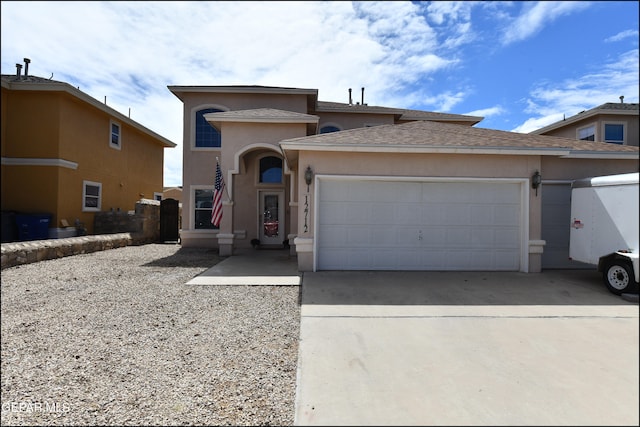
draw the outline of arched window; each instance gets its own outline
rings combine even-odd
[[[195,147],[221,147],[221,137],[219,131],[209,124],[203,116],[204,114],[214,112],[220,112],[223,110],[212,108],[208,108],[197,111],[195,115]]]
[[[272,156],[260,158],[260,172],[259,183],[282,183],[282,159]]]
[[[330,125],[326,125],[328,126],[324,126],[320,129],[320,133],[322,134],[325,133],[329,133],[339,131],[341,130],[338,127]]]

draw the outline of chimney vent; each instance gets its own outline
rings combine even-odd
[[[364,92],[365,88],[363,86],[361,89],[361,104],[364,105],[365,105],[364,100]]]
[[[624,96],[620,96],[619,98],[621,103],[623,103]]]
[[[25,78],[28,77],[28,73],[29,63],[32,61],[28,58],[24,58],[25,68],[25,70],[24,74]]]
[[[348,89],[349,95],[349,105],[352,105],[352,89],[350,88]]]
[[[22,64],[18,64],[17,62],[16,67],[16,78],[19,79],[20,79],[21,75]]]

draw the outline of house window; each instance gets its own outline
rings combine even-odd
[[[595,126],[591,125],[586,127],[578,129],[578,139],[580,140],[591,141],[595,141]]]
[[[111,121],[110,124],[110,138],[109,143],[110,147],[117,149],[121,149],[121,128],[119,124],[115,122]]]
[[[323,126],[320,130],[320,134],[335,132],[340,130],[337,126],[329,125],[325,125],[327,126]]]
[[[213,189],[196,189],[194,195],[194,229],[217,229],[220,227],[215,227],[211,222],[213,204]]]
[[[203,116],[205,114],[213,112],[221,112],[222,110],[210,108],[200,110],[195,113],[195,147],[221,147],[221,135],[214,127],[209,124]]]
[[[260,174],[259,183],[282,183],[282,159],[271,156],[260,158]]]
[[[101,188],[103,184],[89,181],[83,181],[83,205],[82,211],[87,212],[95,212],[101,210]]]
[[[614,123],[604,123],[604,141],[608,143],[620,144],[624,144],[624,124]]]
[[[154,192],[154,200],[161,201],[162,201],[163,197],[163,193]]]

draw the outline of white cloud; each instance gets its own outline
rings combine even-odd
[[[535,118],[528,119],[522,124],[511,130],[512,132],[525,133],[529,133],[536,130],[544,127],[551,124],[563,119],[563,115],[557,113],[546,116]]]
[[[604,40],[606,42],[616,42],[630,37],[634,37],[637,39],[639,34],[638,30],[627,30],[620,32],[613,36],[609,37]]]
[[[527,105],[525,112],[536,115],[514,129],[519,132],[529,132],[559,120],[563,117],[570,117],[580,112],[608,102],[619,102],[619,96],[625,96],[625,102],[637,103],[640,90],[638,76],[640,72],[638,50],[631,50],[621,55],[615,60],[602,66],[596,71],[576,78],[554,83],[541,83],[530,92],[531,97],[525,100]]]
[[[539,2],[522,2],[523,8],[523,13],[519,15],[516,19],[512,21],[505,31],[503,41],[504,45],[524,40],[534,35],[543,29],[543,27],[561,16],[569,14],[589,7],[589,2],[581,1],[543,1]]]
[[[486,118],[493,116],[504,114],[505,112],[504,108],[499,105],[495,105],[497,106],[477,110],[471,111],[463,114],[473,116],[478,116]]]

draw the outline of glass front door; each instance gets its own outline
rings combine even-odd
[[[260,200],[259,213],[260,245],[282,245],[285,239],[284,216],[284,192],[280,191],[260,191],[259,196]]]

